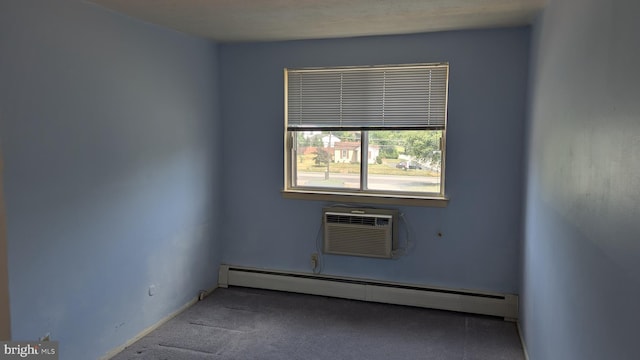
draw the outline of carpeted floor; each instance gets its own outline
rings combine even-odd
[[[469,360],[473,359],[510,360],[525,359],[515,324],[496,318],[443,311],[280,292],[233,287],[215,290],[211,295],[115,356],[113,360],[134,359],[257,359],[277,360],[300,359],[364,359],[368,360],[411,359],[450,359]]]

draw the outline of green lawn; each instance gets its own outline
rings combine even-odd
[[[430,170],[423,170],[409,169],[405,170],[394,167],[400,162],[403,160],[393,159],[383,159],[381,164],[368,164],[368,170],[370,174],[394,175],[411,176],[440,176],[440,174]],[[326,165],[316,165],[313,159],[314,159],[315,155],[299,155],[297,165],[298,171],[309,172],[322,172],[326,171]],[[359,174],[360,170],[360,164],[344,163],[331,163],[329,165],[330,173],[346,173]]]

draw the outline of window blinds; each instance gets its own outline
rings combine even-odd
[[[413,65],[378,67],[347,68],[297,69],[285,69],[287,85],[286,103],[287,117],[287,126],[288,130],[330,129],[444,129],[446,124],[447,93],[448,81],[448,64],[435,64],[433,65]]]

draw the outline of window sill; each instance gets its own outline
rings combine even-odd
[[[377,194],[349,193],[324,191],[294,190],[282,190],[282,197],[286,199],[308,200],[337,202],[375,204],[411,206],[434,207],[447,207],[449,199],[445,197],[427,197],[403,195]]]

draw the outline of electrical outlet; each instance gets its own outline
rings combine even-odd
[[[150,296],[154,296],[156,291],[156,286],[154,285],[150,285],[148,289],[148,295]]]
[[[311,264],[312,270],[314,270],[315,271],[319,265],[319,258],[317,253],[312,253],[311,256]]]

